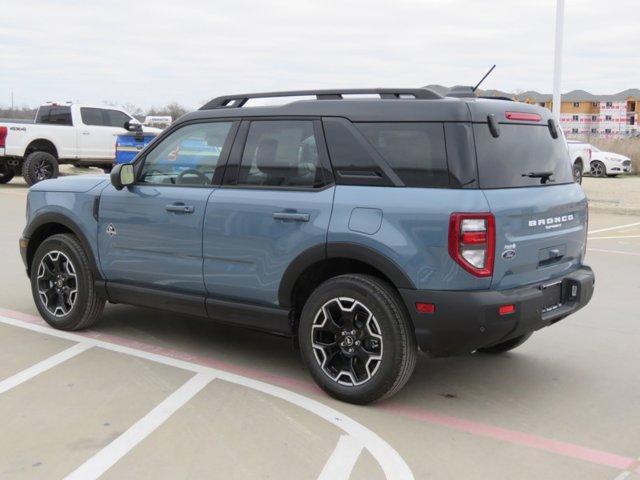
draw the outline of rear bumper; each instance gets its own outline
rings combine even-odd
[[[433,291],[401,289],[400,293],[414,323],[416,336],[420,349],[434,356],[445,356],[470,352],[482,347],[487,347],[548,326],[579,310],[590,301],[594,289],[595,277],[591,268],[584,266],[570,274],[548,281],[508,290],[496,291],[491,290],[475,291]],[[553,309],[546,308],[543,291],[547,286],[560,282],[562,286],[561,304]],[[415,302],[427,302],[435,304],[435,312],[431,314],[416,313]],[[498,309],[503,305],[515,305],[515,312],[501,316]]]

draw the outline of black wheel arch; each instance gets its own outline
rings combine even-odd
[[[300,254],[291,262],[285,271],[281,280],[278,292],[278,299],[280,306],[287,308],[296,308],[296,293],[301,283],[306,284],[305,280],[312,273],[322,271],[324,275],[314,279],[316,283],[330,277],[344,273],[369,273],[384,279],[397,288],[415,289],[415,285],[407,275],[394,261],[383,254],[372,248],[361,244],[346,242],[333,242],[311,247]],[[349,271],[349,266],[359,268],[358,272]]]
[[[30,154],[37,151],[41,151],[46,152],[52,155],[57,159],[58,157],[58,153],[54,143],[47,139],[42,138],[31,141],[25,150],[24,155],[25,158]]]
[[[29,239],[26,256],[27,270],[27,274],[30,275],[30,269],[33,258],[37,249],[44,240],[53,235],[61,233],[70,233],[78,238],[87,255],[94,279],[101,280],[102,276],[97,266],[91,245],[87,238],[75,221],[60,213],[50,212],[37,215],[27,226],[22,237]]]

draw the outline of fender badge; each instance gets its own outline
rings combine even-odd
[[[112,223],[111,223],[107,226],[106,231],[107,235],[112,236],[118,235],[117,234],[116,229]]]
[[[516,255],[516,251],[513,249],[507,249],[509,250],[505,250],[502,254],[502,258],[506,260],[510,260],[514,258]]]

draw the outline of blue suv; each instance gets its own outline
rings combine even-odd
[[[138,154],[133,163],[114,166],[110,180],[105,176],[76,176],[41,182],[31,188],[28,198],[27,225],[19,244],[31,281],[34,300],[43,318],[56,329],[75,330],[90,327],[100,318],[105,301],[158,308],[296,338],[307,367],[318,384],[335,398],[364,404],[396,393],[412,375],[418,350],[434,357],[472,352],[501,353],[517,347],[539,329],[559,321],[589,303],[595,285],[592,270],[584,264],[588,214],[585,193],[573,180],[565,139],[547,109],[532,105],[482,98],[458,92],[459,97],[443,97],[425,88],[286,92],[220,96],[176,122]],[[274,106],[275,97],[295,97]]]

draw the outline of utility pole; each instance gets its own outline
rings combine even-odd
[[[564,0],[557,0],[556,11],[555,49],[554,56],[554,68],[553,91],[553,99],[552,112],[558,124],[560,120],[561,102],[561,80],[562,60],[563,38],[564,14]]]

